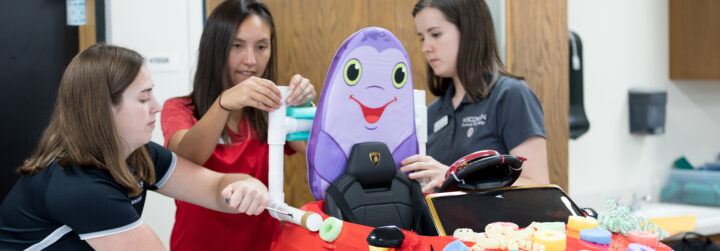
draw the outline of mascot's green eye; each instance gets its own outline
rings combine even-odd
[[[398,89],[403,87],[407,81],[408,75],[408,71],[407,66],[403,63],[402,62],[397,64],[394,68],[392,72],[392,77],[393,85]]]
[[[356,85],[359,80],[362,73],[362,67],[359,61],[355,59],[351,59],[345,64],[344,71],[344,78],[346,83],[351,86]]]

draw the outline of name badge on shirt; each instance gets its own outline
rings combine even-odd
[[[437,132],[446,126],[447,126],[448,122],[448,117],[449,116],[445,115],[434,123],[434,126],[433,133]]]

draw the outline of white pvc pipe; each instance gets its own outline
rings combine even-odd
[[[286,105],[285,100],[290,93],[289,87],[285,86],[278,86],[282,95],[281,101],[282,105],[279,109],[269,112],[268,119],[268,130],[269,160],[268,187],[271,200],[271,205],[274,201],[277,205],[284,204],[284,193],[283,189],[284,171],[284,147],[286,136],[286,132],[284,128],[286,109]],[[270,211],[270,214],[279,219],[279,218],[272,214],[275,212]]]
[[[427,131],[427,115],[426,96],[424,90],[414,90],[414,105],[416,133],[418,142],[419,155],[424,156],[426,155]],[[417,180],[423,188],[427,183],[427,178],[420,178]]]
[[[277,160],[275,161],[269,161],[268,185],[268,189],[271,200],[284,203],[284,193],[283,189],[284,183],[284,170],[283,166],[284,156],[284,145],[270,145],[269,154],[269,160]]]
[[[310,211],[306,211],[295,208],[288,205],[284,203],[278,204],[273,204],[271,203],[268,211],[274,217],[279,220],[284,221],[291,222],[313,232],[318,231],[322,222],[322,217],[318,214]]]
[[[297,119],[290,117],[286,117],[285,120],[285,125],[284,127],[286,134],[297,132],[305,131],[309,131],[313,128],[312,127],[313,120],[309,119]]]
[[[427,115],[426,96],[424,90],[414,90],[414,103],[415,111],[416,133],[417,137],[419,146],[419,155],[426,155],[427,131]]]
[[[322,222],[322,218],[317,214],[313,212],[301,210],[287,205],[284,201],[283,181],[284,179],[284,147],[287,133],[298,131],[310,131],[312,124],[312,120],[298,120],[291,118],[286,118],[286,105],[285,100],[291,91],[288,86],[278,86],[282,95],[282,105],[279,109],[269,112],[268,119],[269,168],[268,179],[268,189],[270,197],[270,204],[267,208],[270,215],[278,220],[291,222],[301,226],[313,232],[318,231]],[[292,131],[287,131],[289,127]]]

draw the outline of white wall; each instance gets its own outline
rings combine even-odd
[[[659,191],[666,181],[674,160],[683,155],[695,166],[714,161],[720,149],[720,87],[720,81],[678,81],[669,79],[669,45],[668,0],[610,0],[604,1],[568,0],[568,27],[579,34],[583,42],[585,107],[591,126],[587,134],[569,142],[569,188],[571,197],[581,206],[603,209],[602,202],[609,197],[620,196],[623,203],[629,204],[633,194],[651,194],[654,200],[659,200]],[[668,92],[666,131],[663,135],[639,136],[629,133],[628,104],[628,89],[637,86],[664,87]]]
[[[106,0],[107,43],[134,49],[150,60],[154,59],[168,58],[167,63],[148,63],[155,84],[153,92],[161,104],[168,98],[190,94],[192,83],[192,78],[195,67],[199,40],[202,30],[203,7],[202,1],[192,0]],[[142,218],[158,235],[167,248],[174,220],[175,206],[173,200],[153,192],[149,192]],[[164,144],[158,116],[158,122],[152,140],[159,144]]]
[[[491,13],[494,26],[499,54],[502,61],[507,65],[506,56],[506,27],[505,23],[506,17],[506,0],[485,0]]]

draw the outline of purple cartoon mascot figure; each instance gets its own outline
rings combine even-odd
[[[406,51],[398,39],[386,29],[375,27],[369,27],[354,33],[339,47],[330,65],[319,100],[316,114],[308,142],[307,160],[309,185],[314,197],[318,200],[324,199],[326,187],[344,173],[346,162],[354,144],[366,142],[382,142],[388,147],[398,168],[401,160],[418,153],[418,146],[415,127],[414,112],[413,85],[410,62]]]

